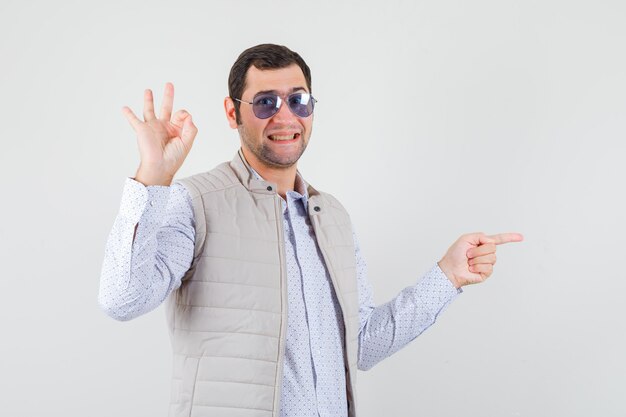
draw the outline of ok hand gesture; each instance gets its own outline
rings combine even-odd
[[[166,83],[163,101],[159,118],[155,116],[152,91],[148,89],[144,93],[143,122],[138,118],[129,107],[124,107],[123,112],[136,133],[139,147],[141,162],[134,179],[146,185],[162,185],[169,186],[190,150],[197,132],[197,128],[193,123],[191,114],[184,110],[179,110],[172,116],[174,89],[172,83]]]
[[[474,233],[461,236],[448,250],[442,259],[438,264],[441,269],[457,288],[470,284],[480,283],[487,279],[493,272],[493,266],[496,261],[496,246],[501,244],[513,242],[522,242],[523,236],[518,233],[506,233],[489,236],[482,233]]]

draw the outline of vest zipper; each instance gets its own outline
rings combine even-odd
[[[282,384],[284,368],[284,358],[286,339],[287,323],[288,299],[286,267],[285,242],[284,233],[283,219],[282,198],[276,193],[274,198],[276,219],[279,242],[280,274],[281,298],[281,322],[279,338],[279,353],[277,365],[277,378],[275,400],[273,416],[278,417],[281,397]]]

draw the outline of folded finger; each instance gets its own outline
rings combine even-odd
[[[496,256],[495,252],[490,254],[473,258],[469,259],[468,263],[469,265],[484,264],[491,264],[493,265],[496,261]]]
[[[151,89],[146,89],[144,93],[144,107],[143,111],[144,121],[148,121],[152,120],[156,118],[154,111],[153,95]]]
[[[187,149],[190,149],[193,143],[195,137],[198,131],[198,130],[193,121],[191,115],[188,115],[184,122],[183,129],[181,133],[181,138]]]
[[[168,82],[165,86],[165,89],[161,108],[160,119],[167,121],[170,120],[173,107],[174,91],[173,84]]]
[[[171,123],[179,128],[182,128],[184,124],[186,118],[191,117],[189,113],[185,110],[178,110],[173,116],[171,122]]]
[[[490,275],[493,271],[493,265],[491,264],[479,264],[475,265],[471,265],[468,270],[473,273],[486,274]]]
[[[477,257],[486,255],[490,253],[494,253],[496,250],[496,244],[494,243],[487,243],[467,250],[466,255],[469,259]]]

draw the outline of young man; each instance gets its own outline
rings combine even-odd
[[[242,146],[232,161],[207,172],[174,182],[174,177],[191,148],[197,130],[189,113],[181,109],[172,115],[174,86],[167,84],[159,118],[155,115],[151,90],[145,91],[143,122],[126,106],[123,111],[137,134],[141,159],[135,178],[127,180],[120,210],[107,244],[99,296],[100,305],[112,318],[127,320],[147,312],[166,300],[174,357],[173,391],[169,416],[355,416],[355,371],[369,368],[406,345],[434,322],[439,313],[457,296],[462,286],[483,281],[492,274],[497,244],[522,240],[519,234],[486,235],[480,233],[461,236],[421,280],[384,305],[374,306],[363,260],[346,211],[335,198],[310,186],[297,171],[297,162],[310,140],[315,100],[311,93],[310,69],[298,54],[283,46],[264,44],[245,50],[233,65],[229,78],[229,96],[223,101],[229,125],[238,129]]]

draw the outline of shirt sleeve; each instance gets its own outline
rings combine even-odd
[[[101,308],[111,317],[121,321],[129,320],[152,310],[162,303],[172,291],[180,286],[182,278],[191,265],[194,251],[195,225],[190,195],[182,184],[174,183],[171,187],[161,186],[146,186],[130,178],[126,180],[119,211],[107,241],[101,275],[98,301]]]
[[[366,265],[354,234],[359,298],[359,312],[360,322],[358,364],[359,369],[364,370],[370,369],[376,364],[399,350],[417,337],[434,323],[439,314],[463,291],[455,288],[436,263],[416,284],[402,290],[397,296],[390,301],[380,306],[375,306],[370,284],[368,283]]]

